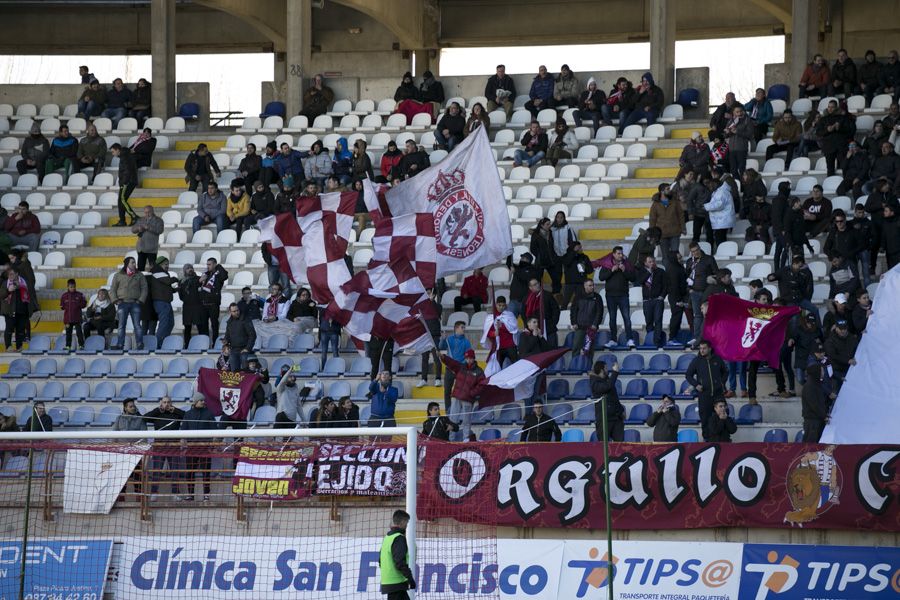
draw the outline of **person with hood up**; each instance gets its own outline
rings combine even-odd
[[[578,79],[570,69],[567,64],[562,64],[559,76],[554,81],[553,98],[556,106],[575,107],[579,106],[580,83]]]
[[[599,90],[595,79],[591,76],[587,81],[585,89],[578,98],[578,107],[573,114],[573,118],[577,127],[581,127],[584,120],[590,120],[593,125],[593,135],[599,129],[601,120],[606,125],[612,124],[604,120],[602,108],[606,103],[607,98],[605,93],[601,90]]]
[[[529,91],[529,100],[525,103],[524,108],[530,112],[533,118],[537,118],[538,113],[542,110],[548,108],[554,108],[555,104],[554,95],[553,95],[555,84],[554,78],[548,72],[545,65],[541,65],[533,81]]]
[[[374,173],[371,160],[367,152],[367,143],[364,139],[359,139],[354,142],[352,153],[351,176],[353,181],[367,179],[374,180]]]
[[[342,186],[349,184],[352,179],[352,167],[353,155],[348,146],[348,141],[344,136],[337,140],[332,159],[332,175],[336,177]]]
[[[34,122],[29,131],[29,136],[24,139],[21,150],[21,159],[17,164],[17,170],[20,176],[32,169],[36,170],[39,180],[43,180],[44,174],[45,163],[50,150],[50,143],[42,133],[39,122]]]
[[[303,108],[299,114],[306,116],[310,125],[319,116],[327,113],[329,107],[334,100],[335,95],[332,89],[324,83],[324,78],[322,74],[316,74],[313,78],[312,84],[304,93],[302,101]]]
[[[333,168],[332,160],[328,153],[323,150],[323,144],[321,140],[316,140],[311,146],[310,150],[304,165],[305,176],[307,181],[315,181],[321,189],[324,185],[326,178],[332,174]]]
[[[465,117],[462,113],[460,105],[456,102],[452,102],[438,122],[435,132],[435,148],[451,151],[464,138],[466,122]]]
[[[641,79],[641,82],[637,89],[637,96],[635,100],[634,109],[629,112],[620,123],[619,130],[620,136],[626,126],[636,123],[642,119],[646,119],[647,124],[650,125],[655,123],[664,106],[664,93],[655,83],[651,72],[645,72]]]
[[[137,268],[136,262],[133,257],[126,257],[123,263],[123,267],[113,275],[109,293],[111,302],[117,307],[117,312],[119,327],[117,342],[113,349],[123,349],[124,345],[126,325],[130,316],[135,338],[135,345],[137,349],[143,349],[142,329],[140,325],[141,305],[146,301],[148,294],[148,287],[147,280]]]
[[[551,164],[555,167],[560,159],[570,160],[576,155],[578,148],[578,141],[574,133],[569,127],[564,118],[560,117],[556,120],[554,128],[550,133],[548,137],[548,147],[546,155]]]
[[[715,247],[726,241],[728,230],[734,227],[736,219],[734,201],[732,197],[732,189],[720,170],[714,170],[714,176],[718,175],[721,179],[718,187],[713,193],[709,202],[705,204],[703,208],[707,211],[714,235]]]

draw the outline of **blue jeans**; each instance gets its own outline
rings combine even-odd
[[[728,379],[728,390],[736,391],[736,385],[739,379],[741,391],[747,391],[747,376],[748,362],[738,362],[728,361],[728,368],[729,372]]]
[[[617,311],[621,312],[623,320],[626,337],[628,340],[632,339],[632,328],[629,307],[629,299],[627,295],[623,296],[611,296],[607,294],[606,299],[607,310],[609,311],[609,323],[611,340],[616,341],[618,332],[617,327]]]
[[[620,131],[625,127],[636,123],[642,119],[646,119],[648,125],[654,124],[657,118],[657,111],[653,110],[636,109],[629,112],[626,118],[622,119],[624,124],[620,124]]]
[[[436,129],[435,134],[435,139],[437,144],[447,146],[447,150],[452,150],[461,140],[462,142],[462,137],[453,135],[452,134],[448,137],[444,136],[442,131]]]
[[[660,349],[663,345],[663,327],[664,299],[660,298],[656,298],[643,301],[643,310],[647,327],[647,331],[654,331],[654,335],[655,345]]]
[[[101,117],[110,118],[113,128],[117,127],[119,121],[127,115],[127,110],[123,107],[118,108],[107,108],[101,113]]]
[[[696,344],[702,339],[704,319],[701,309],[703,294],[703,292],[695,291],[691,290],[690,293],[690,299],[693,316],[693,320],[694,326],[693,335]]]
[[[123,348],[127,321],[130,316],[135,338],[135,344],[137,348],[141,348],[143,337],[140,323],[141,307],[141,302],[128,302],[122,301],[117,308],[117,314],[119,325],[117,343],[117,348]]]
[[[222,231],[225,227],[225,222],[226,218],[224,214],[215,217],[212,221],[216,224],[217,234]],[[192,232],[195,233],[203,227],[205,223],[203,217],[199,216],[194,217],[192,225]]]
[[[88,118],[94,116],[98,116],[101,112],[102,106],[93,101],[79,100],[78,105],[78,114],[84,114],[85,118]]]
[[[340,334],[336,333],[320,333],[320,338],[319,342],[321,350],[321,359],[322,367],[323,369],[327,358],[329,345],[333,348],[333,357],[339,357],[339,350]]]
[[[519,149],[515,151],[514,158],[514,162],[523,164],[530,167],[542,160],[546,154],[542,151],[538,151],[533,155],[529,155],[524,149]]]
[[[158,322],[156,330],[157,339],[161,342],[172,332],[174,325],[174,313],[170,302],[153,300],[153,306],[156,313]]]

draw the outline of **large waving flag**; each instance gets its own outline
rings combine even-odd
[[[240,372],[220,371],[216,369],[201,367],[198,372],[197,385],[197,390],[204,395],[208,407],[215,416],[224,415],[240,420],[246,419],[253,402],[253,388],[259,379],[259,375]]]
[[[560,348],[522,358],[503,369],[488,377],[487,385],[482,391],[479,403],[480,408],[520,401],[531,396],[538,376],[545,369],[570,350],[566,348]]]
[[[799,307],[783,307],[753,303],[725,294],[710,295],[704,324],[703,335],[712,345],[718,355],[728,361],[765,361],[772,365],[777,365],[790,318],[799,312]]]

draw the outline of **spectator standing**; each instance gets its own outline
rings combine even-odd
[[[831,223],[832,211],[832,205],[831,201],[823,196],[823,189],[821,185],[817,184],[813,186],[810,197],[803,202],[803,217],[806,231],[810,238],[820,235],[826,231]]]
[[[460,363],[464,362],[466,352],[472,349],[471,344],[465,334],[465,329],[466,325],[464,321],[456,321],[454,324],[453,333],[440,341],[439,348],[443,355],[447,355],[452,359]],[[445,411],[449,413],[451,404],[451,393],[455,379],[455,374],[451,369],[447,368],[444,374],[443,384],[444,390],[444,405]]]
[[[532,231],[530,241],[530,253],[535,257],[535,263],[542,271],[546,270],[551,277],[551,280],[559,280],[559,275],[554,273],[558,265],[558,258],[555,252],[555,246],[551,230],[553,225],[549,218],[543,218],[538,221],[537,227]],[[542,272],[537,278],[542,280]]]
[[[542,160],[545,156],[548,149],[548,137],[537,121],[531,121],[529,128],[523,135],[521,139],[521,144],[522,148],[517,149],[514,154],[514,166],[521,166],[524,164],[530,168]]]
[[[535,119],[540,111],[546,108],[554,108],[555,104],[553,92],[555,84],[554,78],[548,72],[545,65],[539,67],[538,73],[533,80],[529,92],[529,100],[525,103],[524,108],[530,112]]]
[[[486,340],[490,340],[492,348],[496,353],[497,364],[502,367],[507,360],[511,363],[517,362],[518,358],[516,338],[519,332],[517,319],[507,308],[506,298],[502,296],[496,296],[494,304],[494,311],[486,318],[481,343],[483,347]]]
[[[665,269],[658,268],[654,256],[647,256],[641,269],[637,271],[634,284],[641,287],[643,310],[647,327],[647,332],[654,331],[654,340],[657,350],[661,350],[664,344],[663,317],[665,305],[665,299],[669,292]]]
[[[620,123],[619,128],[620,136],[626,126],[637,123],[642,119],[646,119],[647,124],[651,125],[655,123],[664,106],[664,93],[654,82],[653,75],[649,72],[645,72],[642,77],[640,84],[636,90],[637,94],[634,107]]]
[[[64,170],[64,177],[66,181],[72,173],[77,160],[78,150],[79,145],[78,140],[70,135],[69,128],[65,125],[61,125],[57,134],[51,142],[44,168],[45,173],[50,173],[61,168]]]
[[[726,240],[728,231],[734,227],[736,218],[735,209],[735,201],[732,194],[732,189],[726,177],[722,175],[718,188],[713,192],[709,202],[703,206],[708,213],[710,222],[714,235],[715,249]]]
[[[192,231],[195,233],[208,224],[215,224],[217,234],[226,228],[227,208],[227,199],[224,193],[218,189],[218,184],[214,181],[209,181],[206,187],[206,191],[199,196],[197,208],[198,215],[194,217],[192,224]]]
[[[560,315],[559,306],[553,295],[543,289],[542,283],[533,278],[529,283],[529,293],[525,301],[525,314],[526,318],[536,317],[540,320],[544,334],[552,348],[556,348],[558,344],[557,328]]]
[[[66,342],[65,350],[68,351],[72,349],[72,338],[73,330],[75,331],[79,348],[84,348],[84,336],[81,324],[82,322],[82,310],[86,308],[87,304],[86,300],[83,294],[77,290],[75,278],[67,280],[67,291],[63,293],[60,299],[60,307],[63,312],[63,321],[65,326]]]
[[[606,396],[606,417],[609,436],[608,441],[614,441],[619,442],[624,441],[624,431],[625,409],[619,399],[616,384],[619,373],[619,366],[617,362],[613,363],[610,374],[604,361],[596,361],[590,376],[591,397],[594,401],[595,415],[595,427],[598,440],[603,441],[604,435],[602,424],[603,420],[603,406],[602,398]]]
[[[661,183],[658,187],[658,192],[652,197],[649,215],[649,227],[659,227],[661,233],[660,246],[662,252],[674,251],[679,249],[680,237],[685,228],[685,221],[683,208],[680,200],[671,189],[668,183]]]
[[[828,96],[842,95],[845,97],[849,97],[855,93],[859,89],[858,84],[858,79],[857,68],[854,62],[848,55],[846,49],[840,48],[837,53],[837,60],[831,68],[831,80],[828,87]]]
[[[898,218],[898,212],[900,212],[900,206],[895,199],[893,202],[885,203],[883,210],[883,219],[881,226],[880,241],[885,250],[886,260],[888,269],[892,269],[900,260],[900,218]]]
[[[716,189],[715,180],[708,176],[704,176],[685,186],[682,196],[683,209],[690,215],[692,222],[692,241],[698,244],[705,230],[705,237],[711,248],[714,243],[714,240],[708,213],[704,207],[710,200],[712,193]],[[689,171],[685,175],[683,182],[687,182],[693,173]]]
[[[110,119],[113,129],[117,128],[120,120],[125,117],[132,106],[132,92],[124,84],[121,78],[116,78],[113,82],[113,87],[106,93],[106,108],[102,111],[101,116]]]
[[[683,149],[679,161],[679,171],[675,179],[681,180],[688,171],[692,171],[698,180],[709,175],[712,159],[709,147],[700,132],[694,131],[691,135],[691,141]]]
[[[149,282],[149,294],[158,322],[156,332],[157,338],[161,341],[170,335],[174,327],[174,314],[172,306],[174,291],[178,289],[178,280],[168,272],[169,261],[166,257],[162,256],[156,259],[151,271]]]
[[[629,303],[629,288],[636,275],[634,267],[625,257],[621,246],[615,246],[608,261],[602,264],[598,274],[598,280],[605,282],[606,303],[609,313],[610,341],[606,344],[606,348],[614,348],[617,344],[618,327],[617,320],[617,312],[621,313],[624,325],[627,347],[630,349],[635,347],[632,330]]]
[[[513,109],[513,105],[516,95],[516,89],[513,79],[505,73],[505,65],[497,65],[495,74],[488,78],[486,85],[484,94],[487,99],[487,110],[491,112],[501,107],[506,113],[507,119],[511,116]]]
[[[78,171],[89,167],[93,169],[92,177],[96,177],[105,167],[105,162],[107,151],[107,145],[105,139],[98,135],[95,124],[91,123],[86,126],[86,135],[78,143],[76,155],[76,163]]]
[[[517,348],[517,352],[520,358],[525,358],[532,355],[551,350],[548,342],[543,336],[538,318],[532,317],[526,321],[526,329],[520,333]],[[539,388],[538,381],[535,382],[535,388]],[[543,376],[543,372],[538,376],[538,380]],[[526,409],[529,403],[526,399]]]
[[[463,439],[467,439],[471,431],[473,405],[478,402],[481,392],[487,381],[482,368],[476,363],[474,350],[470,348],[464,352],[464,361],[460,363],[446,361],[446,357],[442,358],[448,370],[454,372],[454,381],[451,396],[451,407],[449,413],[450,420],[461,425],[461,431]]]
[[[582,243],[576,239],[569,246],[561,260],[564,270],[565,283],[563,289],[561,307],[568,307],[572,299],[583,287],[584,282],[592,277],[593,269],[590,259],[583,251]]]
[[[88,87],[83,92],[77,104],[77,117],[88,119],[99,116],[104,109],[106,104],[106,92],[97,79],[91,79]]]
[[[148,286],[145,277],[137,270],[135,258],[130,257],[125,258],[122,269],[116,272],[113,277],[110,289],[110,300],[116,306],[119,326],[117,342],[113,349],[124,349],[125,332],[127,321],[130,316],[135,337],[136,349],[143,349],[142,330],[140,324],[141,305],[145,302],[148,295]]]
[[[256,332],[252,322],[242,319],[236,303],[232,303],[229,307],[229,316],[223,338],[223,343],[227,343],[231,349],[229,360],[229,370],[236,372],[244,368],[245,357],[251,352],[256,341]]]
[[[822,384],[823,368],[820,363],[812,363],[805,367],[807,377],[802,389],[801,396],[803,427],[803,443],[818,443],[825,426],[828,421],[831,402]]]
[[[164,223],[160,217],[156,215],[153,207],[149,205],[144,207],[144,214],[143,218],[137,220],[132,227],[132,232],[138,236],[137,245],[137,267],[139,271],[144,271],[148,261],[152,267],[156,261],[159,248],[159,236],[164,232]]]
[[[390,371],[385,370],[380,372],[377,379],[370,384],[368,396],[371,401],[371,416],[367,427],[396,427],[395,409],[399,394],[398,388],[392,384],[392,376]]]
[[[827,177],[835,174],[838,158],[845,155],[847,151],[848,139],[855,133],[855,127],[847,116],[840,108],[836,100],[830,100],[826,112],[817,123],[815,130],[816,134],[819,138],[819,142],[826,161]]]
[[[653,437],[653,442],[676,442],[679,427],[681,420],[681,415],[673,399],[668,395],[664,395],[656,410],[647,418],[645,422],[647,426],[654,428]]]
[[[772,220],[772,207],[766,200],[766,193],[755,192],[755,197],[749,202],[745,203],[742,209],[742,216],[750,222],[745,233],[745,241],[763,241],[766,254],[769,252],[771,245],[770,229]]]
[[[845,380],[850,367],[856,364],[855,355],[859,342],[859,336],[850,332],[849,322],[845,319],[838,319],[835,323],[835,328],[828,336],[825,342],[825,352],[833,367],[833,377],[837,385],[835,390],[838,391]]]
[[[773,131],[772,139],[773,143],[766,150],[765,158],[768,160],[774,157],[777,153],[786,152],[785,165],[789,166],[800,143],[803,131],[802,126],[799,121],[795,118],[791,109],[785,109],[780,119],[776,121]]]
[[[306,397],[302,392],[302,388],[297,383],[295,374],[293,370],[288,370],[281,378],[276,386],[276,412],[274,428],[292,429],[303,419],[301,409],[303,401]]]
[[[718,265],[713,257],[705,254],[697,242],[691,242],[689,246],[690,256],[684,265],[687,276],[686,281],[688,287],[694,323],[694,337],[689,343],[694,345],[701,339],[704,321],[701,310],[701,306],[708,283],[708,278],[718,272]]]
[[[751,141],[754,136],[754,125],[752,121],[747,115],[743,106],[737,105],[732,110],[732,118],[726,125],[723,133],[728,147],[728,170],[735,179],[740,179],[745,169]]]
[[[462,114],[460,105],[456,102],[452,102],[438,122],[435,132],[435,148],[451,151],[458,143],[462,141],[465,135],[466,121],[464,114]]]
[[[214,344],[219,334],[219,308],[221,304],[221,290],[229,276],[228,272],[219,264],[215,258],[208,258],[207,263],[207,270],[199,279],[200,302],[202,306],[202,319],[208,324],[211,340]]]
[[[767,281],[778,283],[779,297],[783,299],[788,305],[799,306],[812,314],[817,314],[817,310],[811,301],[813,290],[813,277],[802,255],[794,255],[789,266],[786,266],[767,276]]]
[[[571,316],[572,328],[574,332],[572,340],[572,356],[587,355],[590,362],[593,358],[594,340],[597,332],[602,323],[604,314],[604,304],[602,298],[595,290],[595,285],[593,279],[586,279],[582,284],[582,289],[580,293],[576,294],[571,305]]]
[[[807,66],[802,75],[799,84],[799,97],[804,98],[812,96],[826,97],[831,80],[831,75],[829,67],[823,56],[817,53],[812,60],[814,61]]]
[[[302,101],[303,108],[299,114],[306,116],[311,126],[316,117],[327,113],[329,107],[334,101],[335,95],[332,89],[326,85],[322,74],[316,74],[313,78],[312,84],[304,93]]]
[[[577,107],[581,88],[579,80],[570,69],[567,64],[562,64],[559,76],[554,81],[553,95],[554,105],[557,107]]]
[[[541,279],[543,275],[543,268],[533,264],[533,255],[529,252],[524,252],[520,257],[518,265],[511,265],[512,275],[512,280],[510,288],[510,295],[509,310],[516,316],[523,316],[524,301],[528,293],[529,282],[533,279]]]
[[[6,278],[0,286],[0,313],[4,317],[5,323],[4,339],[6,352],[11,351],[13,333],[15,333],[17,351],[21,350],[27,336],[26,325],[31,313],[31,298],[26,280],[19,273],[15,268],[9,267],[6,272]]]
[[[137,83],[135,89],[132,94],[131,105],[129,116],[136,119],[139,127],[143,127],[146,120],[152,114],[151,99],[151,84],[144,78],[140,78]]]
[[[188,442],[186,461],[186,475],[187,495],[183,500],[194,501],[195,480],[199,473],[203,486],[203,501],[208,503],[211,491],[211,454],[212,448],[210,444],[196,444]],[[213,414],[206,406],[205,396],[199,393],[195,393],[192,398],[192,406],[184,415],[181,421],[181,429],[186,431],[191,430],[213,430],[218,429],[218,424]]]
[[[20,201],[14,213],[6,218],[3,228],[8,236],[10,247],[23,246],[27,246],[29,251],[37,251],[39,243],[41,229],[40,222],[35,214],[30,211],[30,207],[27,201]]]
[[[110,148],[111,156],[119,158],[118,177],[119,192],[117,202],[117,206],[119,219],[115,226],[120,227],[126,226],[126,216],[130,217],[133,224],[138,218],[130,203],[130,197],[138,183],[137,166],[135,157],[130,149],[122,147],[119,143],[114,143]]]
[[[709,422],[714,410],[714,402],[724,397],[726,378],[728,374],[728,369],[723,361],[714,352],[709,342],[701,339],[697,356],[693,359],[686,372],[685,378],[698,395],[698,409],[704,441],[711,441],[708,429]]]
[[[188,264],[183,266],[183,278],[178,283],[178,295],[182,302],[182,311],[184,346],[187,347],[192,336],[192,329],[196,325],[198,335],[208,335],[209,331],[206,310],[202,303],[200,288],[200,281],[194,270],[193,265]]]
[[[567,254],[568,250],[577,240],[576,234],[569,224],[564,211],[557,211],[550,226],[549,233],[552,244],[552,251],[549,271],[552,283],[552,293],[558,294],[562,291],[563,257]]]
[[[226,200],[225,207],[225,211],[228,227],[235,230],[237,238],[240,239],[241,235],[244,230],[246,220],[250,213],[250,198],[244,187],[244,180],[238,178],[232,181],[230,188],[230,193]]]
[[[180,443],[172,440],[154,442],[151,475],[151,500],[158,493],[159,487],[158,480],[164,477],[171,482],[171,493],[175,496],[181,496],[179,482],[183,477],[184,466],[180,456]],[[158,406],[145,414],[144,419],[157,431],[180,430],[185,412],[173,405],[172,399],[167,395],[160,399]],[[169,476],[161,475],[168,466]]]
[[[476,268],[471,275],[465,278],[460,291],[460,295],[454,298],[454,310],[458,312],[462,310],[464,306],[471,304],[475,313],[481,311],[482,305],[488,303],[488,280],[481,268]]]
[[[79,73],[80,79],[82,84],[89,84],[96,79],[93,73],[90,73],[89,67],[84,65],[79,67]]]
[[[29,131],[29,135],[22,141],[21,156],[21,160],[16,164],[19,175],[23,175],[29,170],[34,169],[37,173],[38,179],[42,180],[44,176],[45,162],[49,154],[50,148],[50,143],[43,134],[40,127],[40,123],[35,122]]]
[[[196,191],[198,187],[202,190],[207,189],[214,179],[221,176],[221,170],[214,157],[209,151],[206,143],[200,143],[195,150],[190,152],[184,163],[185,181],[188,185],[189,191]]]
[[[422,427],[422,435],[436,439],[446,441],[450,441],[450,433],[459,431],[459,426],[448,418],[450,417],[440,415],[440,405],[436,402],[429,402],[427,406],[427,416]]]
[[[406,528],[410,518],[409,514],[401,510],[396,510],[392,517],[391,527],[381,544],[379,556],[379,565],[381,574],[380,587],[381,594],[386,595],[388,600],[405,600],[408,596],[407,590],[416,588],[414,577],[409,565],[409,553],[406,538]]]
[[[723,398],[716,401],[713,414],[709,416],[706,425],[707,441],[713,443],[729,443],[732,441],[731,436],[738,430],[734,419],[727,412],[727,403]]]
[[[52,418],[46,412],[45,403],[38,401],[33,404],[31,414],[22,430],[25,432],[53,432],[53,427]]]
[[[600,126],[602,120],[606,126],[612,124],[604,120],[602,109],[606,104],[607,98],[605,93],[601,90],[599,90],[595,79],[591,76],[587,81],[585,90],[581,94],[578,100],[578,107],[573,114],[573,118],[577,127],[581,127],[584,120],[590,120],[593,126],[592,135],[595,135]]]
[[[556,441],[561,441],[562,435],[556,420],[545,413],[543,403],[540,399],[536,399],[533,404],[531,413],[525,419],[522,429],[523,437],[522,441],[527,442],[552,442],[555,436]]]
[[[321,349],[321,363],[323,369],[326,362],[328,354],[329,346],[331,346],[333,357],[338,358],[342,326],[337,320],[327,318],[325,309],[319,309],[319,345]]]
[[[136,399],[129,398],[122,401],[123,408],[122,413],[118,415],[113,425],[113,431],[146,431],[147,424],[136,406]],[[135,487],[138,494],[140,493],[138,480],[136,477]]]
[[[743,108],[753,124],[753,136],[754,142],[758,142],[767,136],[769,126],[773,117],[773,109],[771,103],[766,96],[766,91],[762,88],[757,88],[753,99],[746,103]]]
[[[689,328],[692,332],[693,318],[687,281],[687,273],[682,262],[683,257],[680,252],[669,252],[664,255],[664,271],[666,279],[666,286],[668,293],[668,299],[671,315],[669,325],[669,333],[668,337],[669,343],[677,342],[683,318],[686,314]]]
[[[871,221],[868,219],[864,204],[858,203],[854,208],[854,217],[850,224],[857,237],[857,254],[855,258],[859,263],[860,275],[863,281],[863,286],[867,288],[871,282],[873,267],[871,257],[871,249],[874,238],[874,233]]]

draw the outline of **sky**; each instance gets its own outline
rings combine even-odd
[[[546,64],[553,73],[565,62],[578,74],[603,71],[648,69],[649,65],[649,43],[489,48],[450,48],[441,51],[440,75],[492,75],[496,64],[505,63],[509,73],[536,73],[538,64]],[[750,98],[756,88],[764,85],[764,64],[784,62],[784,36],[759,37],[676,42],[676,68],[710,66],[710,102],[717,105],[728,91],[734,91],[739,98]],[[270,53],[178,55],[175,60],[178,81],[206,81],[210,83],[211,111],[238,110],[246,116],[256,116],[261,110],[260,83],[274,78],[274,61]],[[149,56],[0,56],[0,83],[79,83],[78,66],[86,63],[101,82],[108,83],[118,76],[131,83],[144,76],[152,81]]]

